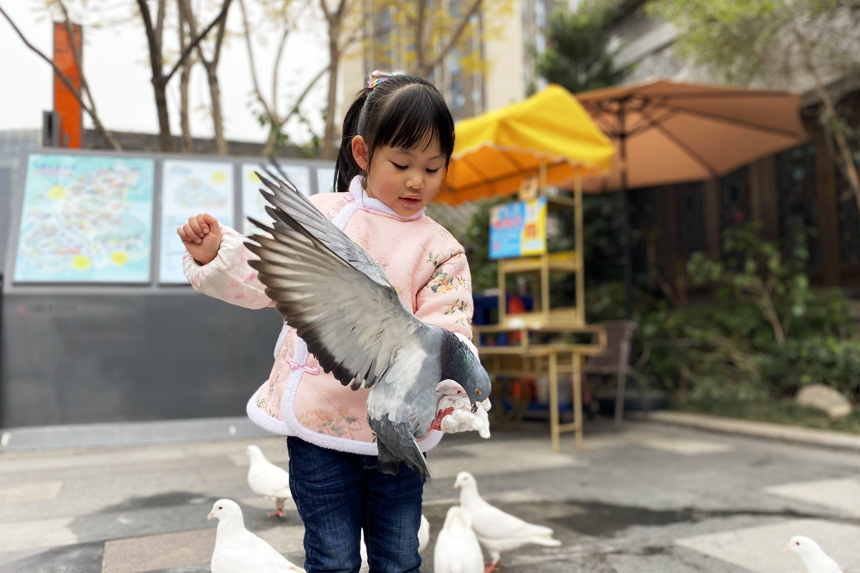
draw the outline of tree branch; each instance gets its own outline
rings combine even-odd
[[[230,5],[231,0],[225,0],[224,4],[220,12],[210,24],[188,45],[170,71],[164,78],[164,82],[167,83],[181,65],[184,60],[198,45],[202,41],[215,25],[225,18]],[[145,0],[138,0],[138,3],[145,3]]]
[[[425,74],[440,64],[459,40],[470,20],[478,11],[482,3],[482,0],[475,0],[468,11],[463,17],[454,33],[450,38],[447,44],[442,48],[434,59],[422,69],[417,71]]]
[[[70,80],[56,65],[53,60],[49,58],[41,51],[29,42],[14,22],[0,5],[0,13],[7,21],[25,45],[32,51],[51,66],[55,74],[60,80],[69,90],[82,107],[90,116],[98,126],[100,123],[93,109],[91,109],[83,99],[79,90],[72,84]],[[115,138],[111,144],[112,144],[116,150],[122,150]],[[108,138],[109,143],[113,137]],[[73,37],[71,42],[75,43]]]

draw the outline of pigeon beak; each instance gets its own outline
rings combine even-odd
[[[207,521],[213,519],[214,517],[214,512],[210,512],[207,516]]]
[[[477,411],[478,407],[477,402],[475,404],[474,402],[471,408],[471,412],[474,413]]]
[[[784,551],[787,552],[791,551],[791,545],[789,544],[785,546]]]

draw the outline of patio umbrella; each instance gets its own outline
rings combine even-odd
[[[455,148],[445,181],[436,201],[454,205],[477,199],[516,193],[525,179],[539,176],[542,184],[555,184],[583,175],[604,173],[609,169],[614,147],[570,93],[559,85],[552,85],[525,100],[456,124]]]
[[[628,318],[632,315],[632,265],[630,251],[628,189],[715,178],[759,158],[802,144],[807,138],[799,116],[799,96],[788,92],[748,89],[740,87],[681,83],[664,80],[643,83],[618,86],[576,94],[578,100],[604,132],[618,146],[618,153],[613,159],[608,176],[590,178],[583,182],[585,192],[622,191],[625,226],[624,236],[626,301]]]

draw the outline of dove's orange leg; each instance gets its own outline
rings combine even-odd
[[[500,571],[502,566],[500,560],[495,562],[489,562],[485,564],[484,573],[492,573]]]
[[[284,517],[285,515],[285,511],[280,501],[276,499],[276,505],[277,511],[275,512],[271,512],[267,513],[268,518],[269,517],[275,517],[273,516]]]

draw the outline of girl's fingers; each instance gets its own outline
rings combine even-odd
[[[211,215],[207,213],[203,213],[202,215],[203,219],[204,222],[211,227],[218,225],[218,222],[216,218]]]
[[[177,228],[177,232],[183,242],[190,243],[194,243],[198,244],[201,243],[201,239],[195,234],[193,232],[188,224],[186,224]]]
[[[202,229],[198,221],[197,216],[191,216],[188,221],[188,225],[194,234],[201,238],[203,238],[205,234]]]
[[[200,214],[195,217],[201,229],[203,235],[208,234],[209,230],[209,226],[206,219],[207,214]]]

